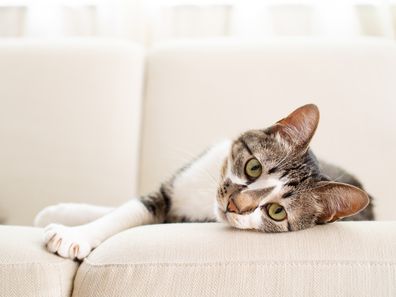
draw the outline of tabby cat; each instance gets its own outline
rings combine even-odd
[[[148,195],[132,200],[117,208],[100,207],[83,204],[63,204],[47,207],[36,216],[35,225],[42,226],[49,224],[45,229],[45,243],[49,251],[66,258],[83,259],[104,240],[121,231],[139,225],[170,222],[195,222],[222,221],[240,229],[254,229],[264,232],[281,232],[301,230],[340,219],[371,220],[374,216],[370,197],[355,178],[343,170],[317,160],[308,146],[319,122],[319,111],[315,105],[309,104],[299,108],[272,126],[263,130],[251,130],[244,133],[235,140],[221,143],[208,150],[198,158],[178,171],[174,176],[160,186],[159,190]]]

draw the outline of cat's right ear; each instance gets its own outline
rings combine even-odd
[[[321,224],[331,222],[354,215],[366,208],[370,201],[368,194],[364,191],[354,186],[348,184],[333,182],[329,182],[315,188],[311,192],[322,205],[323,209],[322,215],[318,219],[318,223]]]
[[[320,115],[319,110],[317,106],[313,104],[307,104],[297,109],[285,118],[277,122],[277,123],[266,130],[267,133],[277,133],[290,144],[294,147],[298,149],[303,150],[307,148],[317,128],[319,121]]]

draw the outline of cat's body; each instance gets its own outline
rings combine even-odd
[[[180,222],[214,222],[218,220],[216,213],[216,202],[214,198],[216,194],[220,180],[220,172],[222,165],[222,160],[226,159],[231,148],[232,140],[224,141],[215,145],[207,150],[197,158],[186,165],[178,171],[167,181],[160,186],[160,190],[140,198],[145,205],[154,212],[164,212],[164,217],[159,220],[171,223]],[[351,174],[339,167],[321,160],[318,161],[311,150],[309,154],[318,167],[319,173],[323,179],[352,185],[364,190],[363,185]],[[371,202],[364,210],[353,216],[344,218],[341,220],[374,220],[374,214]],[[163,203],[164,207],[157,210],[158,205]],[[163,202],[157,203],[162,200]]]
[[[295,112],[285,120],[292,119],[293,129],[290,130],[291,121],[286,123],[287,129],[278,131],[278,124],[265,130],[254,130],[246,132],[234,141],[225,141],[212,147],[195,160],[178,171],[155,192],[130,201],[117,209],[77,204],[63,204],[44,209],[36,218],[35,225],[42,226],[52,222],[45,230],[45,241],[49,250],[65,257],[83,259],[90,251],[107,238],[125,229],[144,224],[174,222],[193,222],[224,221],[239,229],[255,229],[265,232],[278,232],[300,230],[319,224],[345,218],[349,219],[370,220],[374,218],[372,207],[366,193],[357,188],[363,189],[360,182],[351,175],[340,168],[318,161],[308,147],[318,120],[310,127],[310,117],[316,115],[317,110],[310,105],[303,108],[303,115]],[[288,133],[294,133],[298,130],[299,135],[291,141]],[[339,195],[344,195],[347,199],[340,200]]]

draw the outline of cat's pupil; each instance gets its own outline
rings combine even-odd
[[[279,214],[282,210],[282,208],[280,207],[278,207],[275,212],[275,214]]]
[[[259,165],[256,165],[252,167],[252,168],[250,169],[254,171],[259,169]]]

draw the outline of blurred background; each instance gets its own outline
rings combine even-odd
[[[186,39],[203,39],[219,37],[259,38],[278,36],[321,36],[343,38],[362,36],[371,36],[394,39],[396,27],[396,1],[392,0],[247,0],[243,1],[233,0],[84,0],[0,0],[0,37],[35,37],[46,38],[50,37],[73,36],[87,37],[92,36],[125,38],[147,46],[163,41]]]
[[[356,174],[374,197],[379,219],[395,219],[394,179],[396,164],[396,82],[396,0],[100,0],[0,0],[0,223],[30,225],[36,213],[45,206],[63,202],[83,202],[104,205],[118,205],[131,198],[155,190],[162,181],[210,145],[226,137],[231,138],[248,129],[266,127],[299,106],[308,103],[317,103],[321,111],[321,121],[312,145],[317,155]]]

